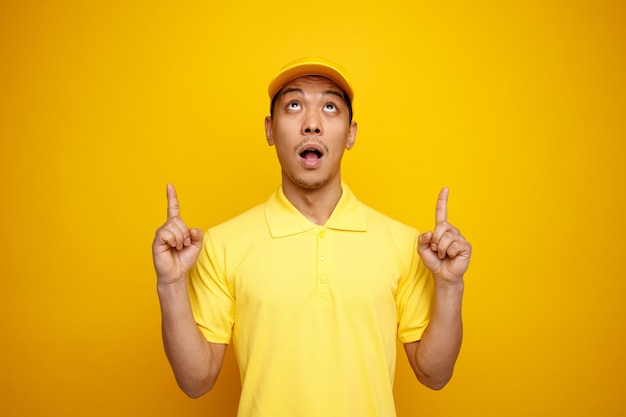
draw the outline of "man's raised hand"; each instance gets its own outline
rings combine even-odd
[[[458,229],[449,224],[447,220],[447,212],[448,188],[443,188],[440,193],[437,202],[435,215],[436,223],[434,231],[425,232],[419,236],[418,247],[418,252],[424,264],[433,274],[435,278],[451,284],[458,283],[462,283],[464,274],[469,265],[471,253],[471,246],[460,233]]]
[[[188,271],[195,264],[202,246],[202,231],[194,228],[188,229],[180,216],[180,206],[174,185],[168,184],[166,192],[168,204],[167,213],[167,220],[156,232],[152,247],[154,265],[159,284],[175,284],[184,282]]]

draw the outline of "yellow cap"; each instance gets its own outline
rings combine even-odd
[[[285,65],[270,83],[268,90],[270,99],[273,99],[274,95],[287,83],[292,80],[301,76],[308,75],[318,75],[326,77],[332,80],[344,90],[350,99],[350,101],[354,101],[354,93],[349,76],[346,71],[342,67],[323,58],[316,56],[308,56]]]

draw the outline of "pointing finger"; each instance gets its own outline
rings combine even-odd
[[[436,224],[447,222],[447,206],[448,194],[449,192],[447,187],[445,187],[440,191],[436,207]]]
[[[166,190],[168,203],[167,218],[170,219],[174,217],[180,217],[180,210],[179,203],[176,192],[175,187],[171,184],[167,184]]]

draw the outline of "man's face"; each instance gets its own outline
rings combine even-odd
[[[345,149],[351,149],[355,142],[357,127],[356,122],[350,122],[348,106],[343,97],[343,90],[330,79],[319,76],[304,76],[291,81],[283,86],[275,103],[273,118],[267,117],[265,122],[266,136],[270,146],[275,145],[282,172],[284,186],[294,185],[306,189],[319,189],[331,182],[340,182],[340,163]]]

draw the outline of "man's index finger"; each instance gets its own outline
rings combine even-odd
[[[173,217],[180,217],[180,207],[175,188],[172,184],[168,184],[166,190],[168,203],[167,218],[169,219]]]
[[[447,187],[445,187],[440,191],[436,207],[436,223],[447,222],[447,208],[448,194],[449,192]]]

